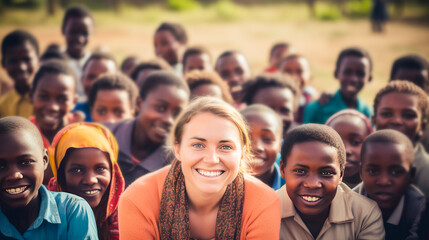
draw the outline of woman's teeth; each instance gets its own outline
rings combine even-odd
[[[219,176],[224,172],[222,171],[208,171],[199,169],[195,170],[200,174],[207,177],[214,177]]]
[[[94,195],[100,192],[100,190],[88,190],[90,191],[85,191],[85,194],[90,195]]]

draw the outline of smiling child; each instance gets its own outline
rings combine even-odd
[[[96,225],[93,214],[88,203],[81,198],[71,194],[51,192],[46,189],[42,184],[45,170],[48,166],[48,154],[38,130],[30,121],[20,117],[8,117],[0,119],[0,182],[1,186],[0,203],[0,239],[97,239]]]
[[[384,239],[384,232],[382,216],[376,203],[352,191],[348,186],[341,182],[343,177],[346,158],[345,149],[340,136],[331,127],[315,124],[306,124],[293,129],[286,135],[282,150],[281,172],[287,183],[276,192],[280,197],[282,218],[280,234],[280,239]]]

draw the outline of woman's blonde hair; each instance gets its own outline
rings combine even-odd
[[[240,135],[240,139],[243,147],[243,161],[240,161],[240,172],[244,173],[246,172],[250,172],[250,162],[252,158],[251,147],[251,142],[248,131],[248,127],[241,115],[233,106],[218,98],[212,97],[201,97],[195,99],[187,106],[177,118],[173,126],[168,140],[168,144],[171,150],[173,149],[175,144],[180,144],[182,138],[184,126],[195,116],[202,113],[210,113],[219,117],[224,118],[234,123]]]

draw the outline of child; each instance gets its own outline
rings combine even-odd
[[[90,52],[86,50],[86,47],[91,38],[94,31],[94,20],[92,15],[89,10],[83,7],[79,6],[68,8],[64,16],[62,24],[62,34],[64,35],[66,42],[66,48],[65,53],[69,56],[68,63],[72,68],[75,72],[77,79],[81,79],[83,71],[83,66],[87,60],[90,56]],[[84,90],[81,82],[77,82],[77,92],[79,96],[83,96]]]
[[[282,133],[284,136],[294,121],[294,114],[297,104],[296,98],[297,90],[293,81],[282,75],[278,74],[271,74],[267,73],[255,77],[249,81],[244,85],[242,101],[248,105],[257,103],[266,105],[274,110],[283,120],[283,131]]]
[[[242,84],[249,78],[251,74],[249,66],[247,61],[244,55],[236,51],[224,51],[218,58],[216,62],[215,67],[216,72],[220,75],[222,79],[228,83],[231,95],[233,96],[236,106],[240,106],[241,99],[242,95]]]
[[[309,103],[315,99],[317,92],[314,88],[308,85],[312,79],[310,67],[307,59],[300,55],[296,54],[292,54],[282,59],[279,65],[279,72],[290,76],[294,78],[297,82],[297,86],[299,86],[300,93],[299,102],[299,107],[294,120],[298,123],[302,123],[303,113],[305,108]]]
[[[0,120],[0,179],[2,191],[0,198],[0,239],[98,239],[94,216],[87,202],[73,194],[49,192],[42,184],[44,172],[48,165],[48,154],[43,145],[43,141],[37,128],[29,121],[20,117],[5,117]]]
[[[189,72],[195,69],[201,70],[210,71],[212,70],[211,59],[207,49],[206,49],[202,47],[192,47],[194,48],[189,48],[185,51],[182,62],[183,66],[183,74],[185,75]]]
[[[265,68],[264,72],[273,73],[277,72],[282,58],[283,58],[293,51],[292,47],[287,43],[283,42],[279,42],[281,43],[277,43],[271,48],[270,52],[269,61],[270,66],[266,69]]]
[[[93,84],[90,91],[88,102],[91,112],[92,119],[96,122],[107,122],[114,123],[122,120],[134,118],[135,108],[138,92],[136,84],[130,79],[126,75],[118,73],[119,74],[109,74],[102,77]]]
[[[388,129],[393,129],[404,133],[410,140],[413,144],[415,153],[414,158],[414,166],[416,169],[415,184],[425,195],[428,199],[429,193],[429,156],[420,142],[418,141],[427,123],[428,113],[428,98],[424,91],[416,85],[408,81],[392,81],[378,92],[374,100],[374,115],[372,120],[377,130]]]
[[[233,104],[233,100],[228,88],[228,86],[220,77],[216,72],[212,72],[195,70],[185,75],[185,79],[190,89],[191,94],[190,98],[193,99],[197,97],[208,96],[212,96],[217,97],[223,100],[228,103]]]
[[[124,181],[121,172],[117,163],[118,151],[118,146],[116,140],[111,132],[102,125],[95,123],[85,123],[81,122],[72,124],[64,128],[56,135],[52,146],[54,155],[50,159],[54,176],[51,180],[49,186],[50,190],[72,193],[85,199],[91,207],[96,219],[99,239],[119,240],[119,235],[117,213],[117,206],[120,196],[124,189]]]
[[[422,57],[418,55],[407,55],[399,58],[394,61],[392,68],[390,77],[390,81],[397,80],[405,80],[410,81],[422,88],[425,92],[429,94],[429,64],[427,60]]]
[[[372,114],[372,109],[360,99],[357,96],[361,90],[372,78],[372,61],[368,52],[360,48],[347,48],[342,51],[339,56],[336,63],[336,69],[334,73],[335,78],[339,80],[340,84],[340,88],[330,100],[327,104],[323,105],[317,101],[311,103],[304,109],[303,123],[317,123],[324,124],[328,118],[337,112],[344,109],[351,108],[355,109],[370,118]]]
[[[30,117],[30,120],[40,129],[45,146],[49,146],[57,132],[74,120],[72,114],[69,114],[75,105],[77,100],[76,89],[76,79],[73,70],[64,62],[60,60],[51,60],[41,65],[34,78],[31,95],[31,99],[34,109],[34,116]]]
[[[169,163],[169,159],[164,148],[164,143],[175,118],[187,104],[189,99],[189,89],[187,85],[183,80],[173,73],[168,71],[158,71],[150,74],[140,90],[140,96],[137,102],[137,106],[139,113],[133,120],[126,120],[113,124],[106,124],[115,135],[118,141],[120,151],[118,159],[118,163],[124,176],[126,185],[127,186],[140,176],[159,169]]]
[[[105,74],[113,74],[117,72],[117,67],[116,62],[112,55],[105,53],[93,53],[83,67],[83,75],[81,80],[84,90],[85,95],[79,99],[79,103],[75,107],[74,111],[81,111],[85,113],[85,121],[92,122],[91,113],[89,106],[88,101],[86,100],[89,95],[92,84],[100,77]]]
[[[35,37],[26,31],[16,30],[4,37],[1,48],[2,61],[2,65],[14,83],[14,89],[0,98],[0,117],[11,116],[21,116],[27,118],[32,115],[33,111],[29,95],[33,78],[33,74],[36,72],[39,65],[39,48],[38,43]]]
[[[122,63],[120,67],[121,71],[121,72],[130,77],[131,77],[131,74],[136,66],[137,66],[138,62],[140,61],[138,57],[134,56],[130,56],[126,58],[125,58]]]
[[[340,136],[330,127],[317,124],[306,124],[290,130],[287,135],[281,151],[282,159],[280,167],[282,176],[287,184],[277,191],[281,202],[281,213],[282,217],[280,233],[280,239],[384,239],[384,232],[382,216],[376,203],[354,192],[341,181],[344,174],[344,167],[346,159],[345,149]]]
[[[185,50],[186,46],[188,40],[187,35],[184,29],[180,24],[172,23],[162,23],[157,29],[155,33],[154,39],[154,43],[155,51],[156,56],[160,57],[167,61],[174,69],[175,73],[179,76],[182,76],[183,72],[182,58]]]
[[[415,169],[412,166],[414,158],[413,146],[410,140],[403,134],[394,130],[387,129],[378,131],[367,137],[362,145],[361,159],[361,171],[362,182],[353,190],[376,201],[382,212],[386,234],[386,239],[418,239],[418,229],[420,220],[425,207],[425,198],[423,193],[416,187],[410,183]]]
[[[334,114],[326,123],[326,125],[331,127],[341,136],[346,152],[346,161],[343,182],[351,188],[353,188],[361,182],[359,171],[360,167],[361,151],[361,147],[364,140],[367,136],[373,132],[371,124],[368,118],[362,114],[353,109],[346,109]]]
[[[140,63],[136,66],[131,74],[131,78],[137,85],[140,90],[141,88],[149,74],[157,70],[165,70],[173,72],[174,71],[173,69],[164,59],[160,58],[154,58],[154,59],[146,61],[144,61]]]
[[[280,152],[283,136],[282,131],[283,133],[282,119],[270,108],[261,104],[254,104],[247,107],[241,111],[243,117],[249,125],[253,153],[254,157],[252,163],[251,161],[252,171],[256,177],[275,190],[278,190],[284,183],[284,179],[281,178],[280,170],[276,160]]]

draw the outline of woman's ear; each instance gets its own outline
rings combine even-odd
[[[180,145],[179,143],[175,143],[174,146],[174,150],[175,158],[180,161],[181,161],[180,156]]]

